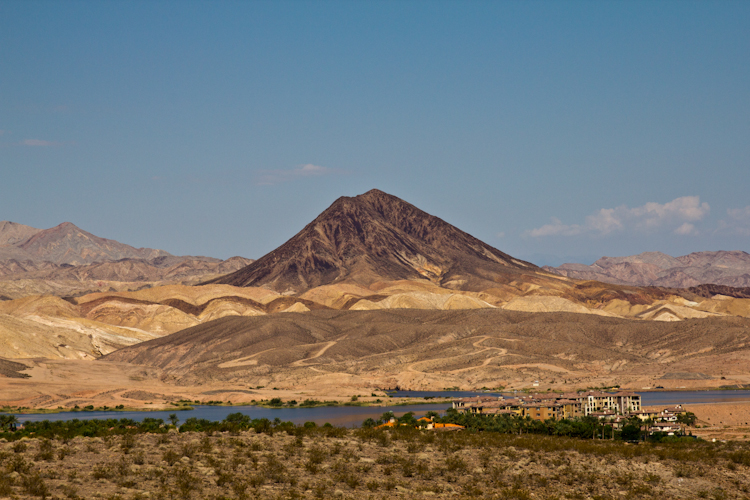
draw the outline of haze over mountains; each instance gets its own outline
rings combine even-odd
[[[207,257],[175,256],[161,250],[146,248],[137,248],[112,240],[98,237],[77,227],[69,222],[44,230],[3,220],[0,224],[0,297],[15,298],[33,294],[69,295],[100,288],[106,284],[106,289],[132,289],[131,283],[178,283],[225,274],[248,265],[252,260],[239,257],[224,260]]]
[[[577,264],[564,264],[558,267],[543,266],[547,271],[571,278],[583,280],[595,280],[608,283],[637,286],[657,286],[675,288],[687,288],[705,284],[712,284],[736,287],[750,287],[750,254],[743,251],[717,251],[713,252],[698,252],[676,258],[659,252],[645,252],[638,255],[623,257],[603,257],[591,265]]]
[[[14,259],[35,262],[50,262],[56,264],[80,265],[106,261],[114,261],[126,258],[143,259],[151,259],[163,256],[170,256],[170,254],[162,250],[143,248],[136,248],[116,241],[98,237],[79,228],[68,221],[49,229],[41,230],[6,221],[2,221],[0,227],[0,261]]]

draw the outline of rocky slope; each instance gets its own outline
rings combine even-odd
[[[16,299],[26,296],[48,294],[61,296],[80,295],[94,291],[110,290],[114,291],[139,289],[144,286],[157,286],[162,284],[183,283],[195,284],[199,281],[213,278],[233,272],[252,263],[251,259],[236,257],[224,260],[207,257],[174,256],[164,251],[146,248],[136,248],[116,241],[98,237],[66,222],[50,229],[42,230],[3,220],[0,224],[0,300]]]
[[[544,266],[544,270],[574,279],[595,280],[610,283],[637,286],[655,286],[675,288],[687,288],[705,284],[723,285],[733,287],[750,287],[750,254],[743,251],[717,251],[715,252],[698,252],[676,258],[659,252],[646,252],[638,255],[625,257],[603,257],[591,265],[577,264],[567,264],[557,267]]]
[[[210,380],[241,381],[252,386],[266,385],[280,388],[322,386],[396,387],[415,389],[431,389],[455,386],[466,388],[508,386],[518,381],[539,381],[545,388],[564,380],[574,382],[598,378],[653,386],[674,380],[697,380],[704,385],[720,385],[748,378],[747,363],[750,359],[750,318],[716,318],[686,321],[679,324],[627,320],[566,313],[529,313],[491,309],[455,311],[424,311],[406,309],[374,311],[313,311],[306,314],[287,314],[237,318],[224,318],[157,339],[118,350],[104,357],[102,361],[125,362],[159,369],[187,384]]]
[[[6,246],[13,246],[22,243],[27,240],[32,236],[42,231],[42,230],[28,226],[8,221],[0,221],[0,249]]]
[[[98,237],[79,228],[68,221],[49,229],[31,231],[31,228],[20,230],[18,225],[4,221],[0,227],[0,235],[0,241],[7,238],[8,242],[4,247],[0,247],[0,260],[18,259],[18,255],[23,255],[25,260],[36,262],[48,262],[59,264],[81,265],[95,262],[119,260],[124,258],[147,259],[171,255],[165,251],[145,248],[136,248],[116,241]],[[32,234],[27,238],[22,240],[18,237],[12,238],[13,233]]]
[[[241,286],[263,286],[282,293],[299,293],[323,285],[346,283],[368,286],[380,281],[413,280],[429,282],[448,288],[476,291],[512,281],[524,276],[529,280],[546,274],[536,266],[516,259],[398,198],[378,190],[372,190],[362,195],[340,198],[301,231],[284,244],[247,267],[212,282]]]

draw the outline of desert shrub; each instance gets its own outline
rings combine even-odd
[[[245,481],[236,481],[232,483],[232,490],[236,497],[241,500],[249,498],[248,497],[247,491],[248,485]]]
[[[397,483],[395,479],[391,477],[387,478],[383,485],[386,490],[388,491],[392,491],[397,485]]]
[[[448,472],[458,473],[462,473],[466,472],[467,468],[466,462],[458,455],[451,455],[445,458],[445,465]]]
[[[337,478],[339,481],[344,483],[350,488],[354,490],[360,485],[360,481],[358,477],[354,474],[350,472],[346,472],[348,473],[344,473]]]
[[[194,457],[196,452],[198,448],[195,444],[191,443],[183,443],[180,450],[181,456],[192,458]]]
[[[66,484],[62,484],[59,488],[65,496],[67,498],[73,500],[77,500],[81,498],[78,495],[78,490],[73,486]]]
[[[265,483],[265,477],[261,474],[257,474],[255,475],[251,475],[248,479],[248,484],[254,488],[258,488],[259,487]]]
[[[26,473],[30,470],[31,466],[26,462],[22,456],[17,455],[10,458],[5,465],[6,470],[10,473],[15,472],[22,474]]]
[[[116,472],[110,465],[104,464],[96,465],[92,468],[92,477],[98,480],[101,479],[110,479],[115,478]]]
[[[643,480],[646,482],[653,484],[657,484],[661,481],[661,477],[658,475],[651,473],[649,473],[644,476]]]
[[[472,481],[468,481],[463,484],[463,494],[468,497],[472,498],[481,497],[484,492]]]
[[[750,450],[743,449],[738,450],[727,453],[727,458],[736,464],[740,464],[746,466],[750,466]]]
[[[185,467],[178,467],[175,472],[175,483],[180,494],[185,498],[189,498],[194,493],[198,493],[202,490],[201,486],[202,486],[201,480],[193,475],[189,469]]]
[[[402,475],[407,478],[413,477],[416,471],[416,465],[412,459],[404,459],[400,461],[400,467]]]
[[[24,441],[20,441],[13,444],[12,448],[15,453],[22,453],[26,451],[27,449],[27,445]]]
[[[317,446],[313,446],[308,451],[308,459],[305,463],[305,469],[309,471],[310,473],[315,474],[319,471],[319,465],[325,461],[327,454],[323,449]]]
[[[502,490],[501,494],[501,498],[509,500],[532,500],[532,497],[528,491],[524,489],[511,488]]]
[[[57,456],[60,461],[64,460],[66,456],[70,455],[71,454],[71,450],[67,447],[62,447],[57,450]]]
[[[129,454],[136,445],[136,436],[132,433],[127,433],[122,436],[120,445],[121,449],[125,454]]]
[[[688,478],[692,477],[692,471],[690,468],[683,465],[680,465],[676,467],[675,466],[674,473],[677,478]]]
[[[202,453],[209,454],[213,451],[213,446],[210,438],[208,435],[204,435],[201,439],[199,448]]]
[[[8,475],[4,474],[0,474],[0,496],[10,496],[13,491],[12,487],[14,483],[13,479]]]
[[[48,487],[38,472],[31,474],[22,476],[21,483],[23,490],[29,495],[41,497],[44,499],[50,494]]]
[[[173,466],[181,457],[176,451],[170,448],[163,453],[162,458],[169,466]]]
[[[407,444],[406,449],[408,453],[416,453],[422,451],[425,447],[424,443],[417,441],[412,441]]]
[[[265,462],[262,468],[262,472],[268,479],[278,483],[285,482],[286,467],[272,454],[265,454]]]
[[[38,460],[50,461],[54,460],[54,447],[52,443],[49,439],[42,439],[39,444],[39,449],[37,453],[33,459]]]

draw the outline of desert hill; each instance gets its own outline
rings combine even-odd
[[[566,312],[584,315],[662,322],[726,316],[750,316],[750,299],[716,295],[707,297],[682,290],[687,298],[659,290],[631,288],[592,282],[572,282],[557,290],[536,288],[526,284],[481,292],[470,292],[447,289],[427,281],[400,280],[391,282],[379,282],[368,288],[356,285],[328,285],[315,288],[297,296],[280,294],[266,288],[223,285],[168,285],[149,287],[134,291],[102,291],[75,297],[33,296],[0,302],[0,357],[19,358],[34,356],[93,359],[122,346],[172,333],[229,316],[261,316],[284,312],[303,312],[320,310],[359,311],[419,310],[448,311],[491,309],[535,313]],[[110,338],[95,348],[92,339],[112,334],[119,338]],[[75,347],[60,350],[61,345]]]
[[[571,278],[585,280],[595,280],[607,283],[636,286],[654,286],[674,288],[687,288],[705,284],[722,285],[732,287],[750,287],[750,254],[743,251],[718,251],[714,252],[697,252],[675,258],[660,252],[646,252],[635,256],[619,257],[603,257],[591,265],[577,264],[564,264],[558,267],[543,266],[547,271]]]
[[[40,230],[4,221],[0,225],[0,242],[7,241],[6,245],[0,246],[0,260],[16,259],[36,262],[40,261],[74,265],[89,264],[93,262],[118,260],[126,258],[147,259],[171,255],[165,251],[145,248],[136,248],[116,241],[98,237],[79,228],[68,221],[49,229]],[[19,254],[26,258],[18,259]],[[29,236],[25,239],[20,239],[25,235]]]
[[[43,230],[7,221],[0,221],[0,301],[34,295],[54,295],[61,296],[80,295],[94,291],[110,290],[114,291],[139,289],[144,286],[157,286],[162,284],[185,283],[194,284],[200,281],[221,276],[245,267],[253,261],[242,257],[234,257],[224,260],[207,257],[175,256],[161,250],[138,248],[112,240],[99,237],[85,231],[68,222],[49,229]]]
[[[42,230],[21,224],[16,223],[9,221],[0,221],[0,249],[6,246],[11,246],[25,242],[28,239]]]
[[[438,218],[433,216],[398,198],[376,189],[355,197],[341,197],[297,234],[281,246],[243,269],[210,282],[242,286],[263,286],[282,293],[299,293],[324,285],[345,283],[367,286],[380,281],[419,280],[431,282],[445,288],[476,291],[512,281],[522,276],[533,278],[547,274],[532,264],[515,259]]]
[[[177,283],[187,283],[194,284],[203,279],[224,275],[245,267],[253,260],[240,257],[235,257],[225,260],[203,257],[191,257],[161,256],[149,260],[128,258],[115,261],[108,261],[76,266],[46,262],[41,262],[10,260],[0,261],[0,293],[10,298],[19,298],[23,296],[37,294],[51,294],[60,296],[81,295],[88,292],[106,290],[131,290],[143,287]]]
[[[406,309],[373,311],[314,311],[306,313],[224,318],[157,339],[120,349],[102,358],[101,362],[125,362],[157,369],[187,385],[211,381],[243,382],[251,386],[266,385],[282,388],[312,386],[405,387],[415,389],[448,387],[496,387],[537,380],[543,385],[597,379],[652,386],[672,380],[697,380],[704,384],[724,385],[729,380],[748,378],[746,367],[750,357],[750,320],[742,318],[715,318],[674,323],[646,322],[564,313],[526,313],[491,309],[452,311],[425,311]]]

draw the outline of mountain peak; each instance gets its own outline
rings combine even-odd
[[[511,276],[521,274],[535,274],[539,269],[534,265],[517,260],[395,196],[374,189],[354,197],[341,197],[286,243],[243,269],[212,282],[240,286],[264,286],[282,292],[299,292],[321,285],[346,282],[368,285],[378,281],[401,280],[428,280],[442,286],[470,289],[511,281]]]
[[[0,245],[16,245],[25,241],[35,234],[42,230],[10,221],[0,221]]]
[[[148,260],[161,256],[171,255],[161,250],[143,248],[139,249],[116,241],[99,237],[81,229],[71,222],[64,222],[47,230],[37,230],[27,238],[13,244],[17,253],[23,251],[23,258],[35,261],[43,261],[64,264],[80,265],[106,261],[115,261],[126,258],[144,259]]]

